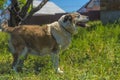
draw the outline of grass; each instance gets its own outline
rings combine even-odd
[[[0,80],[119,80],[120,76],[120,24],[116,23],[112,24],[102,25],[100,21],[96,21],[94,22],[90,22],[91,27],[89,28],[83,29],[85,28],[79,28],[78,30],[78,34],[73,36],[72,42],[69,48],[61,53],[60,56],[60,60],[61,68],[65,69],[64,70],[64,74],[56,74],[53,69],[51,61],[50,56],[44,56],[44,57],[29,55],[27,60],[26,60],[24,65],[23,73],[15,73],[11,68],[12,60],[12,56],[8,50],[8,45],[7,41],[9,36],[6,33],[0,32]]]

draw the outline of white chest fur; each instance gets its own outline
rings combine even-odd
[[[60,26],[58,22],[55,22],[47,26],[50,26],[51,30],[51,32],[53,36],[56,40],[56,41],[61,47],[63,49],[67,48],[71,41],[71,35],[68,31],[67,33],[66,30],[65,30]]]

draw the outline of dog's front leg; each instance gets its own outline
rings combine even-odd
[[[52,59],[53,65],[55,69],[56,72],[59,73],[63,73],[63,72],[59,67],[59,54],[53,53],[52,54]]]

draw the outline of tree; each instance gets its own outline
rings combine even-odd
[[[29,20],[32,16],[32,15],[43,7],[49,0],[42,0],[42,2],[36,7],[35,8],[31,7],[33,3],[33,0],[11,0],[11,4],[9,8],[8,9],[10,13],[10,20],[7,22],[9,22],[9,26],[12,27],[18,26],[20,24],[25,24],[27,20]],[[22,4],[23,6],[20,5],[19,2],[20,1],[24,3]]]

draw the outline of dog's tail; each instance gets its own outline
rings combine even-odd
[[[13,31],[13,27],[9,27],[8,24],[8,23],[9,22],[5,21],[1,23],[1,27],[3,32],[8,32],[9,33]]]

